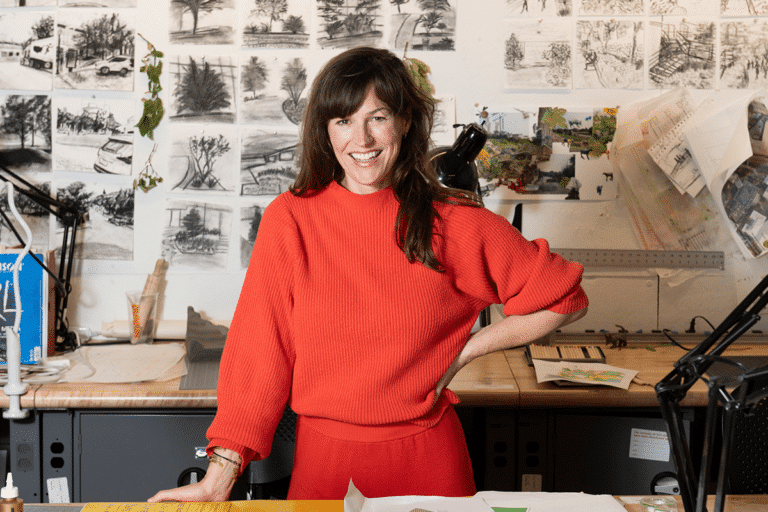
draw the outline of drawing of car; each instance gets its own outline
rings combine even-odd
[[[100,75],[108,75],[115,72],[121,76],[125,76],[132,72],[134,67],[133,56],[116,55],[106,59],[98,60],[93,64]]]
[[[97,152],[97,159],[94,165],[95,171],[101,173],[125,175],[131,175],[131,170],[133,146],[132,133],[111,136],[108,140]]]

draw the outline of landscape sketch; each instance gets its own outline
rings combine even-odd
[[[2,12],[0,16],[0,89],[14,90],[18,89],[50,91],[52,89],[56,50],[54,35],[54,17],[40,12]]]
[[[721,88],[746,89],[759,89],[768,87],[768,22],[764,20],[734,21],[721,23],[720,66],[719,80]]]
[[[649,21],[649,82],[650,87],[668,89],[678,85],[694,89],[715,89],[715,62],[716,24],[708,21],[699,23],[685,18],[663,18],[658,21]]]
[[[96,99],[85,97],[57,97],[54,104],[57,114],[53,145],[53,170],[59,171],[99,173],[121,175],[132,175],[133,142],[135,119],[134,109],[136,104],[130,100]]]
[[[768,14],[768,0],[720,0],[721,12],[723,16],[751,16],[764,15]]]
[[[79,211],[85,215],[87,220],[78,226],[75,248],[75,258],[80,259],[105,260],[132,260],[134,249],[134,191],[132,187],[124,187],[118,184],[75,181],[57,184],[56,198],[67,204],[76,206]],[[57,218],[54,241],[59,245],[55,248],[60,252],[63,235],[63,227]],[[56,254],[59,262],[60,254]]]
[[[220,272],[226,270],[233,210],[230,206],[200,201],[168,200],[166,207],[162,244],[162,258],[169,262],[169,270]]]
[[[37,172],[51,172],[51,100],[49,95],[7,95],[0,97],[0,164],[10,170],[18,173]]]
[[[298,126],[307,101],[308,87],[311,82],[303,59],[293,56],[282,56],[270,59],[255,55],[245,56],[241,64],[241,93],[239,118],[241,123],[255,123],[278,126]]]
[[[126,91],[133,91],[134,81],[134,63],[135,11],[130,9],[119,10],[89,9],[68,9],[57,11],[57,60],[54,87],[60,89]]]
[[[578,20],[577,25],[577,40],[576,44],[574,80],[576,88],[595,89],[642,89],[644,82],[644,22],[639,20],[606,20],[594,21]]]
[[[239,18],[243,20],[242,35],[242,47],[247,48],[309,48],[309,32],[311,27],[312,3],[305,0],[248,0],[241,2],[240,9],[244,11]]]
[[[720,2],[714,2],[710,0],[650,0],[649,11],[651,15],[694,16],[717,16]]]
[[[50,230],[50,213],[35,202],[31,200],[17,190],[13,191],[14,202],[17,211],[30,229],[32,237],[32,245],[35,251],[48,251]],[[0,196],[0,207],[10,220],[14,230],[22,237],[21,242],[4,218],[0,217],[0,244],[9,247],[27,244],[25,232],[12,214],[9,207],[7,191],[3,190]],[[28,180],[31,184],[50,195],[51,186],[49,182],[37,183],[32,180]]]
[[[58,0],[58,6],[68,7],[89,8],[97,7],[98,8],[135,8],[137,5],[137,0]]]
[[[169,173],[167,182],[168,190],[174,193],[231,193],[235,191],[237,175],[238,139],[237,127],[225,125],[202,126],[198,125],[176,125],[171,135],[171,154],[168,169]]]
[[[644,15],[645,11],[645,4],[643,0],[580,0],[579,15],[600,15],[604,16],[615,15],[619,16],[630,15]]]
[[[398,0],[390,1],[397,6],[397,11],[391,15],[390,43],[393,48],[398,49],[426,50],[436,51],[455,50],[456,12],[456,4],[458,0],[417,0],[413,2]]]
[[[236,35],[237,15],[233,0],[170,0],[169,31],[169,40],[171,44],[234,44]]]
[[[381,41],[383,37],[383,17],[381,5],[381,0],[317,0],[318,46],[325,49],[345,49],[357,46],[381,46]]]
[[[240,176],[240,196],[276,196],[288,190],[298,175],[298,131],[272,131],[255,128],[244,128],[241,141]]]
[[[535,17],[540,17],[571,16],[573,13],[572,0],[506,0],[508,16],[522,17],[526,16]]]
[[[572,26],[569,19],[545,18],[538,20],[529,19],[515,20],[507,24],[504,59],[505,77],[504,88],[509,89],[569,89],[572,85]]]
[[[176,56],[167,60],[167,69],[170,76],[172,101],[168,102],[168,115],[171,121],[234,123],[236,118],[236,64],[230,55],[196,57],[188,56]]]

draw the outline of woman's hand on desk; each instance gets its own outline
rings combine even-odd
[[[214,452],[228,459],[223,461],[213,455],[205,475],[201,481],[173,489],[161,491],[149,499],[148,503],[155,503],[167,501],[188,502],[220,502],[227,501],[238,475],[239,466],[232,465],[227,460],[239,461],[239,456],[236,452],[217,447]]]

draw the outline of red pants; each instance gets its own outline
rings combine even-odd
[[[299,417],[297,423],[295,459],[288,496],[288,500],[343,499],[347,492],[350,478],[363,495],[370,498],[388,496],[413,495],[470,496],[476,493],[471,464],[463,431],[456,412],[450,405],[438,423],[429,428],[406,423],[382,426],[356,426],[318,418]]]

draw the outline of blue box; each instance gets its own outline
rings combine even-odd
[[[28,253],[20,263],[19,278],[19,285],[21,296],[21,318],[19,330],[22,364],[35,364],[41,362],[47,354],[49,334],[49,297],[48,274]],[[6,364],[6,339],[5,326],[13,326],[18,312],[15,297],[13,274],[13,268],[19,253],[0,253],[0,365]],[[35,254],[41,261],[46,262],[45,255]]]

